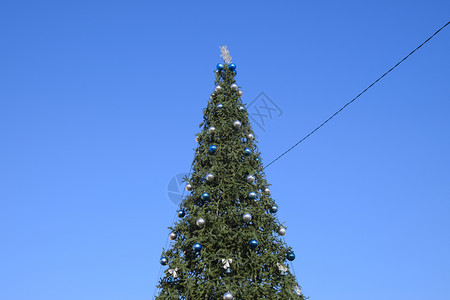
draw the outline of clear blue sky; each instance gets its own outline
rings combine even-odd
[[[265,131],[256,128],[264,164],[269,162],[343,105],[450,19],[450,1],[196,1],[2,1],[0,14],[0,300],[151,300],[160,266],[159,259],[176,207],[167,197],[167,185],[175,174],[187,172],[194,155],[195,138],[206,102],[213,89],[213,69],[220,60],[218,45],[227,44],[237,66],[237,79],[244,92],[244,101],[250,103],[262,90],[284,111],[281,116],[267,121]],[[439,35],[310,139],[266,170],[267,178],[272,185],[272,194],[280,207],[278,217],[288,225],[287,241],[296,250],[295,270],[304,292],[313,300],[448,299],[450,276],[450,84],[450,27]]]

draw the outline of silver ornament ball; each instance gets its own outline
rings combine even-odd
[[[254,139],[253,133],[252,135],[251,133],[247,135],[248,140],[250,140],[250,141]]]
[[[187,184],[185,187],[186,191],[191,191],[192,189],[192,185],[191,184]]]
[[[240,89],[238,92],[239,96],[242,96],[243,94],[243,93]]]
[[[215,131],[215,127],[212,126],[208,128],[208,133],[210,133],[210,134]]]
[[[196,136],[195,139],[195,140],[198,144],[199,141],[198,136]]]
[[[223,89],[222,88],[220,85],[219,85],[215,87],[215,91],[217,92]]]
[[[286,234],[286,228],[282,227],[280,227],[278,231],[278,234],[281,236],[285,236]]]
[[[236,84],[232,84],[231,87],[232,90],[238,90],[238,86]]]
[[[201,228],[205,225],[206,221],[202,218],[200,218],[196,220],[196,225]]]
[[[242,124],[241,123],[240,121],[236,120],[235,122],[234,120],[233,126],[236,128],[240,128]]]
[[[250,222],[252,219],[252,217],[250,213],[245,213],[243,216],[243,220],[246,222]]]
[[[177,238],[177,234],[175,232],[171,232],[169,235],[169,239],[171,240],[175,240]]]
[[[265,188],[264,191],[265,193],[270,194],[271,192],[269,188]]]
[[[223,297],[224,300],[233,300],[233,295],[229,292],[228,292],[224,294]]]
[[[246,179],[247,179],[247,182],[252,183],[256,182],[255,181],[255,177],[252,175],[248,175]]]
[[[210,173],[209,172],[206,176],[206,180],[209,182],[213,181],[214,179],[214,175]]]
[[[239,109],[240,112],[244,112],[245,110],[244,106],[240,106]]]

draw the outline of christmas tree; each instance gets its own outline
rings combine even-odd
[[[180,205],[177,222],[170,228],[169,238],[172,242],[169,250],[164,250],[160,262],[166,268],[158,286],[159,294],[155,299],[187,299],[191,300],[210,299],[304,299],[297,282],[287,263],[295,259],[295,255],[291,247],[287,246],[282,237],[286,234],[286,228],[275,218],[278,207],[271,197],[269,186],[266,180],[255,139],[244,104],[241,99],[242,93],[235,81],[236,65],[232,63],[226,46],[221,48],[225,63],[219,63],[215,72],[215,90],[211,95],[207,106],[204,110],[204,120],[200,125],[201,131],[196,138],[198,145],[190,175],[185,178],[187,194]]]

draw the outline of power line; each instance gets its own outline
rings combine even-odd
[[[347,103],[327,119],[308,134],[291,147],[269,163],[269,164],[262,169],[265,169],[282,157],[308,138],[317,131],[323,126],[357,99],[373,86],[384,77],[392,71],[410,56],[414,53],[429,41],[443,29],[450,24],[450,21],[449,21],[428,38],[421,44],[412,51],[406,56],[387,71],[377,79],[350,101]]]

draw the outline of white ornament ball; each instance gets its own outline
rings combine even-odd
[[[220,85],[219,85],[215,87],[215,91],[217,92],[223,89],[222,88]]]
[[[269,188],[265,188],[264,191],[265,193],[270,194],[271,192]]]
[[[232,84],[231,87],[232,90],[238,90],[238,86],[236,84]]]
[[[177,234],[175,232],[171,232],[169,235],[169,239],[171,240],[175,240],[177,238]]]
[[[215,131],[215,127],[212,126],[208,128],[208,131],[210,134]]]
[[[201,228],[205,225],[206,221],[202,218],[200,218],[196,220],[196,225]]]
[[[243,216],[244,223],[245,222],[250,222],[252,219],[252,217],[250,213],[245,213]]]
[[[278,231],[278,233],[281,237],[282,236],[286,235],[286,228],[282,227],[280,227]]]
[[[248,175],[246,179],[247,179],[247,182],[252,183],[256,182],[255,181],[255,177],[252,175]]]
[[[191,184],[187,184],[185,187],[186,191],[191,191],[192,189],[192,185]]]
[[[242,96],[243,94],[243,93],[240,89],[238,92],[239,96]]]
[[[234,120],[233,126],[236,128],[240,128],[242,124],[241,123],[240,121],[236,120],[235,122]]]
[[[214,180],[214,175],[210,173],[208,173],[205,178],[206,178],[207,181],[210,182]]]
[[[250,141],[254,139],[253,133],[252,135],[251,133],[247,135],[248,140],[250,140]]]
[[[223,297],[224,300],[233,300],[233,295],[229,292],[228,292],[224,294]]]

